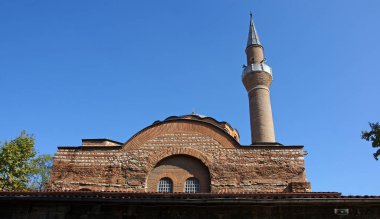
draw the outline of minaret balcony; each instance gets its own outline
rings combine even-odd
[[[272,71],[271,67],[263,63],[259,63],[261,64],[250,64],[246,66],[243,70],[242,74],[242,78],[244,78],[246,75],[257,72],[265,72],[271,75],[272,75]]]

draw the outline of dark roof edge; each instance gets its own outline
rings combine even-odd
[[[249,149],[282,149],[302,149],[305,147],[301,145],[269,145],[240,145],[242,146],[238,148]]]
[[[121,145],[124,143],[120,142],[110,139],[106,138],[99,138],[91,139],[85,138],[87,139],[82,139],[82,143],[84,141],[108,141]]]
[[[302,149],[305,147],[303,146],[297,145],[283,146],[285,145],[279,146],[275,146],[257,145],[241,145],[236,148],[238,149],[245,149],[249,150],[262,149],[274,150],[278,149],[282,150],[293,149]],[[123,148],[123,146],[58,146],[58,149],[66,149],[77,150],[75,149],[82,150],[97,150],[95,149],[104,150],[119,150]]]
[[[177,192],[171,193],[149,192],[133,192],[111,191],[83,191],[69,190],[65,191],[59,190],[48,190],[44,191],[0,191],[0,197],[7,196],[42,196],[40,195],[47,196],[52,195],[75,196],[79,195],[82,197],[87,196],[96,197],[100,196],[119,197],[127,196],[134,197],[162,197],[166,198],[171,197],[186,197],[184,198],[193,197],[258,197],[284,197],[288,198],[293,197],[322,197],[326,198],[355,197],[373,197],[380,198],[380,196],[342,196],[342,194],[338,192],[246,192],[228,193],[230,192],[222,193],[193,193]]]
[[[89,150],[99,149],[102,150],[117,150],[122,149],[123,146],[121,145],[119,146],[58,146],[58,149],[72,149]]]
[[[135,193],[115,192],[68,191],[64,192],[0,192],[0,201],[41,201],[80,202],[106,202],[129,203],[165,204],[163,203],[178,204],[206,204],[204,203],[214,204],[262,204],[328,204],[332,205],[341,203],[342,204],[356,203],[363,204],[371,204],[380,205],[380,196],[343,196],[339,193],[316,193],[312,192],[308,193],[227,193],[223,194],[207,193],[196,193],[192,194],[186,193]]]

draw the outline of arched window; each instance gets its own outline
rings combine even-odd
[[[189,178],[188,178],[185,183],[185,192],[188,193],[196,193],[200,191],[200,187],[199,180],[197,178],[193,177]]]
[[[161,181],[159,181],[157,190],[158,192],[167,193],[173,192],[173,183],[171,179],[166,177],[161,179],[159,180]]]

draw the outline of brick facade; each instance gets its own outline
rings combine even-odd
[[[52,190],[82,190],[105,191],[150,192],[157,191],[157,184],[160,178],[168,177],[173,180],[174,192],[184,192],[184,180],[190,177],[196,177],[200,182],[202,192],[220,193],[231,192],[310,192],[310,184],[306,181],[304,163],[304,151],[302,146],[259,146],[241,146],[237,140],[238,134],[231,132],[232,128],[228,125],[229,129],[224,129],[218,121],[196,116],[188,116],[186,117],[178,117],[157,122],[139,132],[125,143],[118,145],[94,145],[90,143],[79,147],[60,147],[55,155],[53,168],[48,188]]]

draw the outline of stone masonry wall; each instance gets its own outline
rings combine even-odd
[[[304,164],[304,152],[301,146],[241,146],[230,136],[220,129],[206,123],[185,120],[179,121],[163,122],[144,129],[131,138],[123,147],[95,148],[60,148],[54,158],[54,163],[48,188],[55,190],[78,190],[85,189],[107,191],[125,191],[144,192],[148,191],[147,180],[158,162],[170,156],[178,156],[187,155],[199,160],[209,171],[211,184],[210,189],[211,193],[230,192],[292,192],[294,187],[297,192],[304,191],[310,191],[310,185],[306,180]]]

